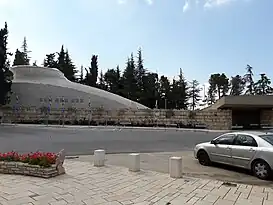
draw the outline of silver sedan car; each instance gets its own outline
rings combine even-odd
[[[196,159],[198,159],[200,164],[207,166],[214,162],[243,168],[251,170],[255,176],[261,179],[268,179],[271,175],[273,168],[273,133],[261,132],[229,132],[221,135],[217,137],[210,142],[201,143],[196,145],[194,149],[194,155]]]

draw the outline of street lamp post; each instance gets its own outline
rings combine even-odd
[[[62,106],[62,119],[63,117],[62,124],[63,128],[64,126],[64,122],[65,118],[64,120],[65,116],[65,109],[64,111],[65,103],[64,95],[61,100]]]
[[[61,103],[60,98],[56,98],[55,103],[56,101],[57,105],[56,108],[57,106],[57,111],[60,111],[61,109]],[[61,125],[61,115],[59,115],[59,123],[57,124]]]
[[[44,109],[43,104],[44,98],[40,98],[40,109],[39,109],[42,116],[44,116]],[[40,120],[43,120],[41,119],[40,118],[38,123],[40,123]]]
[[[15,112],[16,117],[15,122],[16,125],[17,123],[19,109],[19,97],[20,96],[16,95],[16,99]]]
[[[109,115],[108,110],[107,108],[105,111],[105,126],[109,125],[108,124],[108,113]]]
[[[91,100],[89,96],[89,101],[88,105],[89,111],[89,120],[88,124],[90,127],[91,120],[92,115],[91,117],[92,114],[91,103]]]
[[[75,124],[77,120],[77,103],[74,99],[73,104],[74,109],[73,107],[74,116],[74,120],[73,124]],[[78,96],[79,100],[80,100],[80,99]]]
[[[156,124],[158,128],[158,100],[156,100],[155,105],[156,113],[155,111]]]
[[[155,113],[156,121],[156,125],[158,128],[158,122],[160,113],[157,109]]]
[[[48,104],[49,102],[48,106],[47,119],[47,125],[48,127],[50,114],[52,104],[52,100],[51,96],[49,97],[48,98]]]
[[[167,100],[166,93],[162,93],[164,101],[164,107],[166,111],[167,108]]]
[[[204,83],[203,85],[203,89],[204,93],[203,102],[202,100],[203,104],[200,106],[204,106],[204,108],[207,104],[208,100],[206,93],[206,87]]]

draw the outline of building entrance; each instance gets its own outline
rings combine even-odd
[[[260,110],[258,109],[236,109],[232,110],[232,125],[233,129],[261,129],[260,116]]]

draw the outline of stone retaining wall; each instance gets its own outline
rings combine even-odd
[[[16,110],[5,108],[7,109],[3,109],[3,122],[14,123],[39,123],[62,124],[62,123],[69,124],[80,124],[83,122],[91,122],[98,124],[104,123],[113,124],[143,125],[148,126],[163,125],[167,126],[173,124],[181,124],[186,125],[191,124],[197,126],[204,126],[209,129],[226,130],[231,129],[232,119],[232,112],[229,110],[203,110],[198,111],[178,110],[156,110],[158,109],[150,110],[134,110],[130,109],[110,110],[106,110],[102,108],[98,108],[90,110],[72,108],[64,110],[58,109],[48,111],[48,108],[21,108]]]
[[[48,168],[44,168],[37,165],[30,165],[25,163],[17,162],[9,162],[1,161],[0,164],[0,173],[5,174],[16,174],[32,176],[40,177],[45,178],[50,178],[59,175],[56,165],[52,165],[52,166]]]

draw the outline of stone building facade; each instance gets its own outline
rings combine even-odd
[[[62,124],[62,123],[69,124],[80,124],[84,122],[90,123],[91,121],[96,124],[111,124],[149,126],[155,126],[188,125],[192,125],[195,127],[203,127],[208,129],[223,130],[227,130],[231,129],[232,114],[230,110],[199,111],[177,110],[156,110],[140,109],[136,110],[130,109],[123,109],[107,110],[102,108],[92,109],[78,109],[72,108],[63,110],[59,109],[55,109],[49,110],[46,108],[21,108],[18,110],[8,108],[3,110],[3,122],[14,123],[39,123]]]
[[[18,109],[6,108],[2,108],[2,122],[11,123],[44,124],[68,124],[73,125],[78,124],[82,124],[86,125],[91,124],[97,125],[101,124],[108,125],[122,125],[145,126],[170,126],[183,125],[180,127],[191,125],[194,127],[201,127],[216,130],[231,130],[233,126],[232,121],[232,110],[199,110],[195,111],[183,110],[159,110],[155,109],[151,110],[145,109],[141,110],[141,109],[136,110],[132,109],[117,109],[107,110],[102,108],[86,109],[80,109],[72,108],[61,110],[63,109],[52,109],[49,111],[47,107],[39,108],[32,108],[31,107]],[[273,127],[273,110],[264,109],[260,111],[260,124],[265,127]]]

